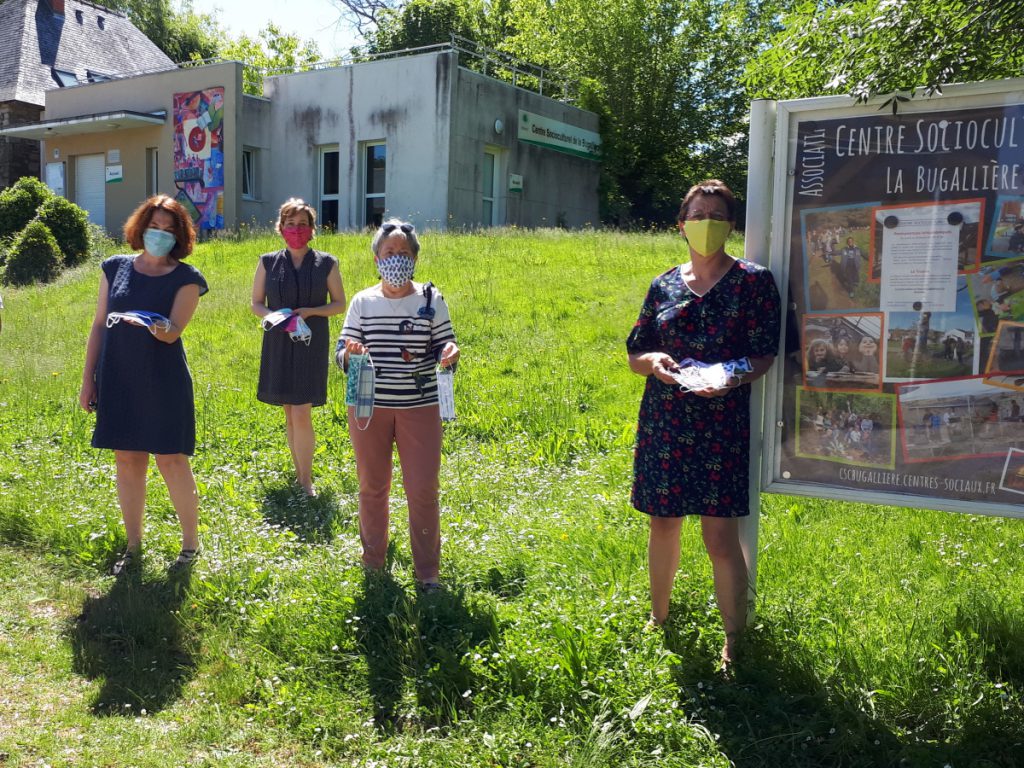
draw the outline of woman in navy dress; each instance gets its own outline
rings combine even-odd
[[[330,344],[329,317],[344,312],[346,302],[337,259],[330,254],[309,248],[309,243],[315,233],[315,210],[301,199],[291,198],[280,207],[277,228],[287,247],[261,256],[254,279],[251,300],[251,311],[261,318],[283,308],[288,308],[305,321],[312,335],[307,341],[293,340],[287,332],[277,329],[263,333],[257,397],[261,402],[282,406],[285,415],[286,435],[298,482],[308,496],[315,496],[312,476],[315,436],[312,420],[312,407],[326,404]]]
[[[712,563],[716,597],[726,633],[721,657],[724,665],[735,659],[736,642],[746,623],[748,572],[740,544],[738,518],[748,514],[750,382],[767,372],[778,350],[780,300],[772,275],[761,266],[725,254],[725,241],[735,225],[735,198],[727,186],[719,180],[708,180],[691,188],[681,204],[678,227],[689,244],[690,260],[654,279],[627,343],[630,368],[647,379],[639,415],[634,464],[633,506],[650,516],[649,567],[653,625],[661,625],[668,617],[671,589],[679,562],[682,519],[688,515],[700,515],[703,540]],[[708,365],[748,358],[752,371],[729,379],[725,386],[683,392],[673,376],[687,357]]]
[[[164,194],[143,201],[124,224],[125,241],[142,253],[113,256],[103,262],[97,307],[89,336],[79,405],[97,416],[92,446],[115,451],[118,496],[126,531],[127,548],[113,567],[116,576],[139,566],[149,457],[153,453],[179,519],[182,533],[181,551],[172,567],[189,567],[198,552],[198,494],[188,458],[195,450],[195,421],[193,387],[181,337],[208,285],[198,270],[182,261],[192,252],[196,234],[188,213],[181,204]],[[152,312],[166,318],[149,325],[129,317],[107,327],[109,313]]]

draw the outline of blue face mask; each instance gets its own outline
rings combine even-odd
[[[153,228],[149,228],[144,231],[143,242],[145,251],[151,255],[160,258],[167,256],[174,247],[176,243],[176,239],[173,233]]]

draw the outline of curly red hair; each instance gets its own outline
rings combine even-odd
[[[168,255],[177,260],[182,260],[191,254],[196,241],[196,231],[190,215],[181,203],[167,195],[160,194],[151,197],[141,203],[124,223],[123,232],[126,242],[134,249],[143,249],[143,235],[150,224],[155,211],[164,210],[174,218],[174,226],[173,233],[177,242]]]

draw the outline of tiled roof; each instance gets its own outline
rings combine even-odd
[[[42,106],[45,102],[44,92],[59,85],[53,74],[54,69],[72,73],[80,84],[89,82],[89,72],[108,77],[172,67],[174,63],[121,13],[81,0],[66,0],[63,18],[54,14],[48,0],[0,0],[0,102],[15,100]]]

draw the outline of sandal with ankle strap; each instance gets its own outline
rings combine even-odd
[[[190,568],[198,557],[200,550],[196,548],[194,549],[181,549],[176,559],[169,567],[170,570],[181,570]]]
[[[141,556],[139,552],[128,549],[124,553],[120,555],[111,568],[111,574],[117,578],[132,571],[138,570],[141,564],[140,561]]]

